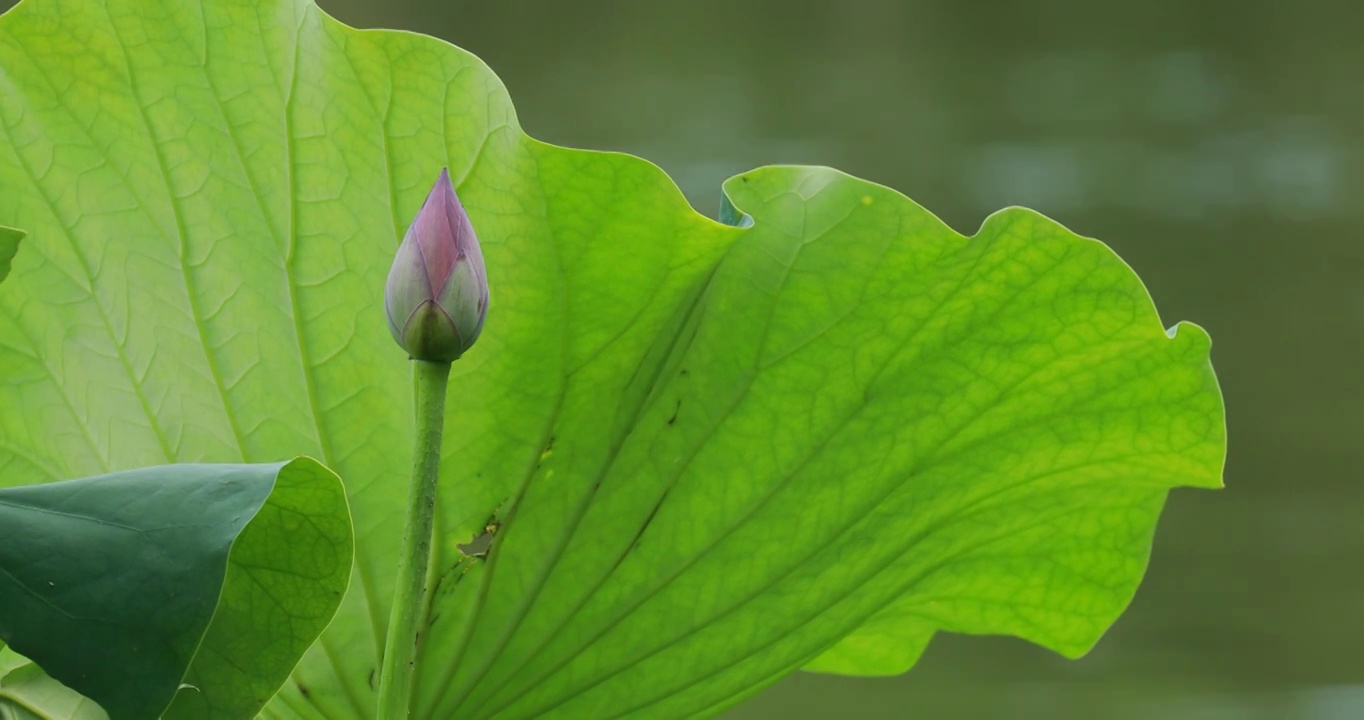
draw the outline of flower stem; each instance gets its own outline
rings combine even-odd
[[[397,580],[382,664],[379,689],[378,720],[408,720],[410,711],[415,664],[424,608],[427,574],[431,550],[443,431],[445,398],[451,364],[447,362],[429,362],[417,360],[416,364],[416,435],[404,538],[397,565]]]

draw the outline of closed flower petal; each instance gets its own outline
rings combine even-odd
[[[451,362],[467,352],[480,335],[487,309],[489,292],[483,259],[473,227],[455,192],[447,170],[443,170],[400,244],[386,286],[385,307],[390,330],[395,340],[413,359],[435,362]]]

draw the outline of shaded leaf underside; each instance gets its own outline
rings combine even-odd
[[[1016,634],[1073,656],[1086,651],[1127,603],[1144,568],[1156,517],[1169,487],[1218,485],[1224,446],[1222,411],[1203,331],[1187,324],[1167,336],[1139,279],[1107,249],[1025,209],[996,213],[968,240],[898,193],[822,168],[766,168],[730,180],[725,191],[753,227],[729,228],[697,216],[659,169],[630,156],[559,149],[525,137],[499,80],[473,56],[433,39],[405,33],[349,30],[303,1],[27,0],[0,21],[0,220],[30,233],[0,294],[0,398],[0,484],[20,484],[167,462],[257,462],[310,453],[344,477],[357,525],[355,579],[336,619],[264,714],[272,718],[370,718],[406,488],[412,373],[384,328],[381,288],[399,236],[441,166],[448,165],[484,247],[493,296],[485,333],[452,376],[430,617],[418,680],[421,718],[686,716],[712,714],[798,668],[877,675],[908,669],[935,630]],[[458,548],[486,531],[487,556]]]
[[[55,483],[0,488],[0,636],[55,678],[97,700],[113,720],[151,718],[215,720],[253,716],[275,692],[330,619],[347,587],[352,562],[349,520],[340,479],[310,459],[302,458],[290,462],[262,465],[169,465]],[[47,700],[26,703],[57,718],[64,707],[84,708],[78,697],[34,669],[0,680],[0,693],[21,702],[40,693]]]

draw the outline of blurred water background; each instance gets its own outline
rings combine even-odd
[[[662,165],[701,211],[714,213],[724,177],[770,162],[827,164],[899,189],[968,234],[1000,206],[1026,204],[1114,247],[1145,279],[1167,323],[1188,319],[1208,327],[1229,413],[1231,447],[1225,492],[1176,491],[1161,522],[1150,572],[1131,608],[1092,654],[1075,663],[1011,639],[940,635],[911,674],[884,680],[795,675],[727,715],[730,720],[834,718],[1034,720],[1364,720],[1364,201],[1364,4],[1355,0],[957,1],[853,0],[319,0],[323,8],[354,26],[406,28],[441,37],[478,54],[504,78],[529,133],[556,144],[631,152]]]
[[[1075,663],[1011,639],[940,636],[911,674],[887,680],[795,675],[727,716],[733,720],[832,718],[944,718],[1030,720],[1364,720],[1364,161],[1364,2],[1217,0],[995,2],[876,0],[320,0],[323,7],[354,26],[406,28],[442,37],[481,56],[505,79],[527,132],[551,143],[636,153],[663,166],[702,212],[715,212],[723,178],[768,163],[824,163],[899,189],[968,234],[1000,206],[1026,204],[1114,247],[1145,279],[1167,324],[1186,318],[1208,327],[1229,413],[1231,448],[1225,492],[1176,491],[1162,520],[1150,572],[1131,608],[1092,654]]]

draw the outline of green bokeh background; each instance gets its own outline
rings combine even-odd
[[[715,212],[723,178],[765,163],[824,163],[900,189],[967,234],[1000,206],[1026,204],[1114,247],[1146,280],[1166,321],[1193,320],[1209,330],[1228,409],[1231,447],[1224,492],[1175,492],[1158,533],[1151,571],[1130,610],[1090,656],[1073,663],[1014,640],[941,636],[911,674],[890,680],[795,676],[728,714],[728,718],[968,718],[1023,720],[1359,720],[1364,714],[1364,432],[1364,201],[1364,3],[1327,1],[989,2],[879,0],[319,0],[323,8],[354,26],[410,29],[441,37],[482,56],[507,83],[526,131],[551,143],[635,153],[662,165],[703,212]]]

